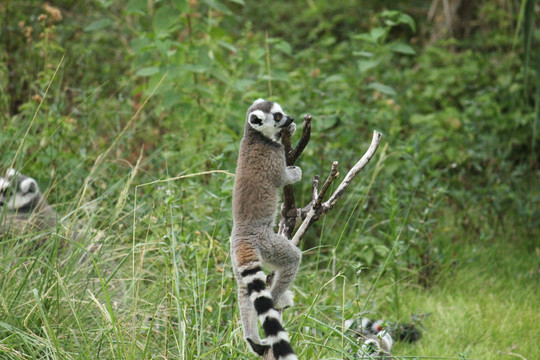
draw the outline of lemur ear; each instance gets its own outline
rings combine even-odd
[[[262,125],[262,120],[256,113],[252,113],[250,116],[249,122],[253,125]]]
[[[258,104],[259,103],[264,102],[265,100],[261,98],[260,98],[256,100],[255,100],[253,104],[254,105]]]
[[[37,184],[35,180],[31,178],[27,178],[21,182],[19,186],[20,190],[24,193],[36,193],[38,188]]]

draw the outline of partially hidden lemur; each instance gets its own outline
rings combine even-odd
[[[284,148],[279,139],[283,131],[294,132],[295,128],[292,117],[285,114],[278,103],[257,99],[248,110],[244,132],[239,152],[233,194],[233,228],[231,236],[231,254],[233,269],[238,285],[239,306],[245,339],[256,354],[263,355],[270,347],[277,360],[296,360],[289,338],[281,323],[277,309],[292,306],[292,294],[288,288],[295,277],[301,260],[301,251],[286,238],[275,233],[274,228],[279,201],[280,188],[285,185],[295,183],[301,179],[301,169],[295,166],[286,167]],[[262,269],[263,264],[276,271],[272,286],[268,291],[266,284],[266,276]],[[259,337],[257,317],[260,321],[266,337],[263,341]]]
[[[8,235],[19,235],[24,232],[39,231],[49,229],[55,227],[56,223],[56,214],[46,201],[40,191],[37,182],[32,178],[18,173],[13,169],[9,169],[6,174],[0,174],[0,239]]]
[[[394,341],[404,341],[412,343],[420,340],[422,334],[420,328],[422,326],[421,319],[427,315],[412,315],[411,322],[404,322],[394,323],[390,321],[374,320],[367,318],[345,320],[345,328],[358,338],[359,345],[355,355],[357,359],[368,359],[393,358],[390,353]]]
[[[393,340],[391,335],[389,329],[383,327],[383,323],[381,320],[373,321],[364,317],[361,322],[360,334],[363,341],[359,351],[357,353],[358,359],[371,359],[383,355],[390,355],[390,351],[393,344]]]

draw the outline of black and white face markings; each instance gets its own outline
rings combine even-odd
[[[286,114],[284,112],[279,104],[274,102],[259,99],[254,102],[253,106],[254,108],[249,115],[249,124],[256,130],[268,138],[277,141],[279,138],[280,131],[293,123],[294,119]]]
[[[253,304],[258,317],[266,337],[267,346],[261,345],[255,343],[249,339],[247,339],[254,351],[258,354],[262,356],[266,350],[266,346],[271,347],[275,358],[281,360],[298,360],[290,344],[290,340],[288,334],[281,324],[279,314],[275,308],[274,301],[270,292],[266,286],[266,276],[263,271],[260,264],[254,264],[241,270],[240,274],[246,286],[248,295]]]
[[[9,169],[5,177],[0,177],[0,206],[5,206],[8,211],[31,211],[36,204],[36,201],[39,196],[39,189],[36,181],[32,178],[20,174],[13,169]]]

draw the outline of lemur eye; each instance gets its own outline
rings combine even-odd
[[[278,113],[274,114],[274,120],[276,121],[280,121],[282,119],[282,115],[281,113]]]

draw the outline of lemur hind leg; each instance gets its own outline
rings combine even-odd
[[[270,237],[270,243],[264,244],[271,246],[272,251],[262,251],[264,261],[270,265],[274,270],[275,274],[270,292],[275,303],[275,308],[283,308],[293,305],[292,294],[288,289],[290,285],[296,277],[299,267],[302,255],[300,249],[291,243],[286,237],[275,234]]]
[[[242,280],[241,274],[236,274],[237,284],[238,282],[238,294],[240,313],[245,341],[249,343],[252,350],[255,353],[262,356],[269,347],[260,338],[258,327],[258,317],[252,302],[249,297],[246,285]],[[236,269],[234,269],[236,273]]]

